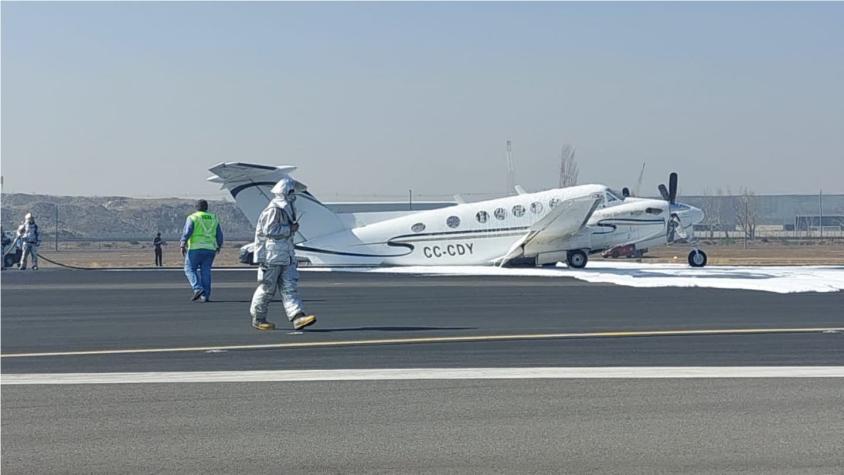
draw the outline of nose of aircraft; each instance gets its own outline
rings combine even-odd
[[[704,214],[701,209],[681,203],[671,205],[671,213],[676,214],[680,219],[683,224],[683,227],[687,227],[693,225],[701,223],[704,218]]]
[[[688,213],[689,217],[689,221],[693,224],[697,224],[701,223],[704,219],[704,214],[702,210],[693,206],[689,206],[689,210]]]

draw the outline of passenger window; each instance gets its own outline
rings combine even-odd
[[[479,223],[486,223],[488,220],[489,216],[487,212],[485,211],[480,211],[476,214],[476,218]]]
[[[645,210],[648,214],[658,215],[662,213],[662,209],[656,208],[652,208],[650,207]]]
[[[537,214],[541,213],[543,209],[543,205],[539,202],[533,202],[530,206],[530,207],[532,213]]]
[[[451,228],[455,228],[459,226],[460,224],[460,219],[456,216],[449,216],[447,220],[447,226]]]
[[[503,208],[497,208],[494,212],[494,217],[495,215],[496,219],[501,220],[505,219],[506,215],[506,210]]]
[[[423,223],[415,223],[411,228],[411,229],[414,233],[418,233],[424,231],[426,227]]]
[[[523,216],[525,212],[525,208],[521,205],[517,205],[513,207],[512,211],[514,216],[518,217],[522,217]]]

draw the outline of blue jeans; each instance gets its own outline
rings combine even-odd
[[[206,298],[210,298],[211,292],[211,270],[216,253],[210,250],[189,250],[185,258],[185,264],[184,268],[185,274],[193,290],[197,291],[201,290]]]

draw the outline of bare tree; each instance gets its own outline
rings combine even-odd
[[[721,209],[722,193],[720,189],[718,191],[718,196],[713,196],[707,187],[703,192],[702,210],[704,214],[704,224],[706,224],[709,232],[709,239],[713,239],[715,231],[721,229]]]
[[[575,155],[575,148],[567,143],[561,150],[561,154],[559,184],[559,188],[573,186],[577,184],[579,170],[574,157]]]
[[[742,229],[744,236],[745,247],[747,247],[747,242],[755,239],[755,235],[758,213],[755,193],[751,190],[745,187],[741,191],[733,200],[734,209],[738,224]]]
[[[733,213],[732,204],[732,194],[729,186],[726,191],[720,187],[716,190],[716,194],[718,197],[718,207],[719,221],[724,234],[725,240],[730,238],[729,232],[731,227],[724,224],[724,216],[727,216]],[[730,220],[730,224],[732,224],[732,220]]]

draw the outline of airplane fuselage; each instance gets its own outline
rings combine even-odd
[[[638,199],[632,202],[623,202],[602,185],[583,185],[472,203],[461,204],[439,209],[409,213],[403,216],[300,242],[296,251],[316,265],[492,265],[553,209],[568,200],[600,195],[602,202],[579,232],[553,239],[553,237],[534,240],[525,246],[516,257],[534,259],[538,265],[566,260],[566,251],[577,249],[596,252],[631,242],[642,242],[642,247],[665,244],[668,203],[661,200]]]
[[[640,248],[667,244],[676,234],[685,235],[704,217],[699,209],[666,200],[623,197],[603,185],[591,184],[516,195],[473,203],[460,203],[433,209],[375,213],[337,212],[319,201],[307,191],[305,185],[298,182],[295,207],[300,228],[295,238],[297,255],[316,265],[334,266],[485,265],[524,263],[542,265],[564,261],[574,252],[583,255],[619,247]],[[209,179],[230,190],[238,205],[253,223],[271,198],[270,189],[279,178],[286,175],[295,167],[275,167],[228,162],[210,169],[216,174]]]

